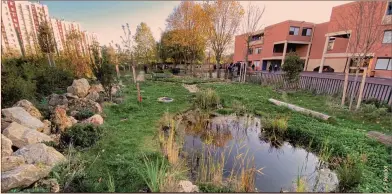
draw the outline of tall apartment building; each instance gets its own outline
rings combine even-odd
[[[247,37],[240,35],[235,37],[234,62],[243,62],[248,51],[248,64],[255,65],[257,70],[267,70],[271,66],[279,66],[283,65],[285,56],[289,52],[296,52],[305,62],[304,71],[317,71],[322,72],[326,71],[341,72],[346,71],[346,67],[354,65],[351,58],[355,49],[349,47],[350,37],[354,37],[359,29],[352,23],[342,30],[341,19],[349,20],[352,15],[353,11],[348,11],[356,5],[356,1],[342,5],[334,7],[332,10],[330,21],[319,24],[315,24],[303,21],[293,21],[291,20],[268,26],[262,30],[251,35],[250,49],[246,51],[246,41]],[[368,58],[366,62],[368,66],[369,75],[373,74],[378,77],[392,78],[392,2],[384,1],[377,1],[374,13],[375,25],[379,26],[379,38],[369,52]]]
[[[65,48],[67,40],[69,34],[73,32],[77,33],[84,39],[86,35],[82,32],[80,23],[74,22],[70,22],[49,17],[49,11],[47,6],[42,4],[26,1],[2,1],[2,16],[1,20],[2,38],[2,52],[4,53],[9,51],[25,55],[26,54],[34,54],[39,49],[38,40],[38,31],[39,25],[46,20],[50,25],[56,45],[56,52],[61,53]],[[86,53],[87,45],[83,42],[78,42],[76,48],[78,52],[84,54]],[[98,39],[94,36],[96,41]],[[90,33],[88,36],[91,37]]]

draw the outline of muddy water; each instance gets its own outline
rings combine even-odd
[[[329,169],[320,167],[320,162],[316,155],[309,152],[302,148],[296,148],[287,142],[281,141],[269,141],[272,139],[262,131],[261,133],[260,119],[253,117],[220,116],[211,119],[207,127],[203,129],[192,130],[192,127],[186,130],[185,141],[183,149],[189,156],[206,149],[213,149],[215,153],[224,153],[226,160],[224,167],[224,177],[228,177],[233,169],[237,170],[241,168],[236,158],[240,155],[245,156],[249,158],[254,156],[254,164],[256,168],[262,168],[262,174],[256,173],[255,186],[257,191],[266,192],[278,192],[282,190],[291,191],[295,190],[295,181],[299,174],[306,182],[306,190],[310,192],[315,191],[324,192],[333,190],[337,185],[338,181],[335,173],[331,172]]]

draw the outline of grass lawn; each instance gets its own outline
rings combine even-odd
[[[366,131],[373,130],[388,132],[391,128],[390,122],[384,121],[377,123],[373,123],[364,119],[351,116],[327,107],[326,103],[331,99],[324,96],[315,96],[309,93],[300,92],[292,94],[284,95],[278,93],[269,88],[256,85],[245,84],[211,83],[203,83],[198,86],[204,88],[210,87],[215,89],[223,101],[223,106],[230,107],[234,99],[242,102],[249,111],[275,115],[289,115],[289,136],[302,142],[306,145],[311,139],[319,145],[328,139],[330,145],[333,149],[333,155],[342,156],[353,153],[366,154],[367,160],[364,171],[363,181],[353,190],[361,192],[383,192],[384,165],[391,169],[390,153],[391,149],[365,137]],[[174,112],[181,112],[191,107],[192,101],[192,95],[177,82],[146,81],[140,85],[142,91],[143,101],[139,106],[137,102],[137,96],[136,89],[130,85],[125,91],[126,98],[123,104],[104,107],[106,117],[104,126],[107,131],[106,135],[94,146],[83,154],[84,158],[92,163],[86,169],[88,178],[85,182],[85,187],[82,192],[108,192],[107,184],[109,175],[113,178],[116,192],[136,192],[145,187],[143,180],[137,173],[137,169],[143,167],[142,158],[144,153],[150,156],[160,156],[159,147],[155,138],[156,124],[165,111]],[[336,117],[337,123],[328,123],[278,107],[268,102],[268,98],[273,98],[326,113]],[[157,98],[163,96],[173,97],[175,101],[166,104],[157,102]],[[387,192],[392,192],[391,186]]]

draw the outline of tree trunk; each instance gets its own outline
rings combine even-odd
[[[356,67],[357,67],[354,81],[354,85],[352,90],[349,104],[349,110],[351,110],[353,101],[354,99],[355,90],[357,83],[359,73],[360,65],[361,60],[358,60]]]
[[[360,107],[362,99],[364,87],[366,80],[366,74],[367,68],[365,68],[362,76],[362,80],[361,82],[359,94],[356,108],[355,110],[357,111]]]
[[[51,60],[50,61],[49,53],[46,53],[48,61],[50,67],[52,67]]]
[[[342,98],[341,103],[341,107],[343,107],[345,103],[346,96],[348,84],[348,82],[349,68],[348,70],[349,63],[347,63],[345,69],[345,76],[343,90]],[[348,61],[352,60],[351,59],[350,57]]]

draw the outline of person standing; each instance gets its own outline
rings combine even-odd
[[[270,74],[272,71],[272,64],[270,64],[268,68]]]
[[[274,74],[276,72],[278,68],[277,64],[275,64],[274,67]]]
[[[148,67],[146,66],[148,65],[144,65],[144,71],[146,75],[147,73]]]

